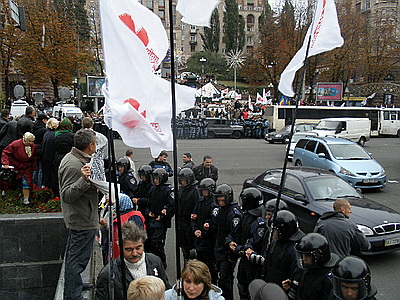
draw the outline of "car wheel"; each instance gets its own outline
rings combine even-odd
[[[232,138],[235,139],[239,139],[243,136],[242,135],[240,131],[234,131],[231,135]]]
[[[302,164],[300,160],[298,160],[295,162],[295,166],[302,166]]]
[[[364,147],[366,141],[365,137],[361,137],[358,143],[360,146]]]
[[[216,136],[215,132],[209,131],[207,135],[208,135],[208,138],[215,138]]]
[[[288,142],[289,144],[289,136],[285,136],[283,139],[283,143],[287,144]]]

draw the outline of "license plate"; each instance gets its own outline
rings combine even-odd
[[[269,140],[273,140],[272,139],[271,137],[267,137],[268,142]]]
[[[385,246],[390,246],[400,244],[400,238],[391,238],[393,239],[389,239],[385,240]]]
[[[379,181],[376,179],[364,179],[363,182],[366,183],[376,183]]]

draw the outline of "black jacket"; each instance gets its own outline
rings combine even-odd
[[[201,165],[197,166],[193,169],[193,171],[195,175],[196,180],[199,182],[203,179],[206,178],[210,178],[217,182],[218,178],[218,169],[213,165],[212,164],[209,170],[206,170],[206,169],[202,163]]]
[[[24,116],[17,120],[17,133],[19,138],[23,138],[21,137],[27,132],[29,132],[33,133],[34,119],[34,118],[28,115],[24,115]]]
[[[158,277],[162,279],[167,289],[171,288],[164,268],[160,258],[154,254],[145,252],[145,256],[146,270],[146,274]],[[96,300],[110,300],[108,287],[109,287],[110,264],[108,263],[101,271],[98,276],[96,284]],[[113,267],[115,271],[114,288],[114,300],[124,300],[123,294],[122,273],[122,266],[120,256],[113,261],[114,263]],[[135,279],[125,265],[126,283],[126,288],[128,288],[130,283]]]
[[[5,124],[0,131],[0,147],[3,148],[7,147],[11,142],[18,139],[17,130],[17,123],[16,119]]]
[[[370,249],[370,244],[366,238],[356,225],[347,218],[340,212],[327,212],[322,215],[318,221],[314,230],[316,232],[321,234],[326,237],[330,246],[331,252],[337,254],[341,258],[354,253],[355,255],[360,250],[366,250]]]

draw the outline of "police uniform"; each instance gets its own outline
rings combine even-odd
[[[197,230],[201,230],[201,237],[197,238],[196,236],[194,239],[194,247],[196,251],[197,255],[197,259],[205,263],[209,268],[211,275],[213,284],[217,284],[217,275],[215,263],[214,250],[214,232],[211,219],[212,213],[214,206],[214,197],[200,197],[194,208],[193,213],[198,217],[191,220],[193,233]],[[208,229],[205,229],[204,226],[207,222],[209,225]]]
[[[187,186],[180,186],[178,191],[179,199],[179,222],[180,246],[182,248],[184,259],[187,260],[189,259],[190,250],[194,249],[194,236],[191,225],[191,215],[197,202],[199,198],[199,194],[195,183]]]
[[[331,268],[327,267],[320,267],[312,269],[306,270],[302,270],[302,273],[299,279],[298,286],[296,294],[296,300],[328,300],[332,289],[332,279]]]
[[[131,169],[126,172],[121,174],[119,178],[118,182],[120,185],[121,191],[127,195],[132,199],[137,191],[137,182],[133,174]]]
[[[162,184],[160,185],[154,185],[150,188],[149,195],[149,205],[146,212],[146,216],[148,217],[148,227],[147,231],[148,235],[148,239],[150,242],[150,250],[146,250],[160,257],[165,267],[166,267],[165,243],[167,228],[171,228],[171,219],[174,214],[174,207],[175,203],[173,195],[173,188],[168,184]],[[165,208],[167,212],[165,216],[160,212]],[[154,218],[149,216],[150,212],[154,214]],[[156,219],[160,216],[160,220]]]
[[[238,236],[232,233],[237,232],[236,228],[239,228],[241,222],[242,214],[237,205],[237,203],[232,203],[225,207],[216,207],[213,209],[212,216],[213,223],[216,229],[216,238],[214,251],[215,255],[218,273],[218,285],[223,291],[223,296],[228,300],[233,300],[233,274],[237,259],[237,256],[230,250],[229,245],[230,242],[238,240]]]

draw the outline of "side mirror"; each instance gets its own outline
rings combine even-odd
[[[303,202],[304,204],[308,203],[308,202],[305,196],[301,194],[295,194],[294,197],[295,200]]]
[[[317,154],[319,158],[326,158],[326,154],[324,153],[319,153]]]

